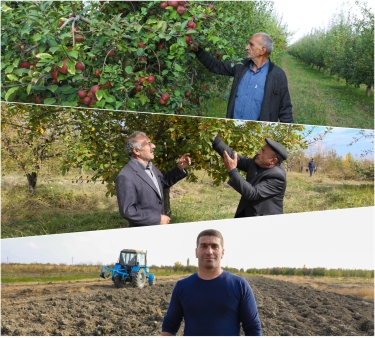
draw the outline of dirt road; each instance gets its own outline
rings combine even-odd
[[[158,278],[156,285],[139,290],[129,286],[118,290],[110,280],[99,279],[95,280],[54,283],[22,284],[2,284],[1,335],[122,335],[142,335],[147,336],[160,335],[162,321],[167,309],[172,291],[177,278]],[[357,336],[374,335],[374,301],[364,300],[358,297],[341,295],[329,292],[316,290],[310,287],[262,277],[256,276],[247,278],[254,291],[258,306],[264,335],[324,335]],[[183,335],[183,325],[178,334]]]

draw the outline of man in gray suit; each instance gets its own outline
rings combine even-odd
[[[266,138],[266,143],[254,158],[250,158],[238,155],[231,150],[217,135],[213,142],[213,148],[223,157],[225,166],[230,177],[228,184],[241,194],[241,198],[237,210],[235,214],[235,218],[278,214],[283,214],[283,202],[286,186],[286,174],[281,161],[287,159],[287,151],[283,146],[270,138]],[[237,170],[237,168],[246,172],[246,179],[243,178]]]
[[[125,145],[125,149],[130,158],[129,162],[121,171],[116,180],[116,192],[120,213],[129,223],[129,227],[167,224],[171,221],[170,217],[164,214],[164,202],[163,189],[168,188],[180,180],[188,175],[185,169],[191,162],[189,154],[185,154],[177,161],[177,165],[169,172],[163,175],[151,162],[154,157],[154,150],[156,146],[152,143],[145,133],[141,132],[135,132],[127,138]]]

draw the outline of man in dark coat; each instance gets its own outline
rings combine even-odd
[[[241,63],[225,62],[221,62],[198,46],[196,42],[192,41],[190,47],[192,51],[196,52],[196,56],[201,63],[210,71],[217,74],[234,77],[228,104],[226,118],[276,122],[293,123],[292,107],[286,75],[283,70],[275,65],[270,61],[269,56],[273,49],[273,42],[269,35],[262,33],[256,33],[250,38],[249,43],[245,48],[247,52],[248,59],[244,59]]]
[[[266,138],[266,143],[254,158],[250,158],[238,155],[231,150],[217,135],[213,142],[213,148],[224,158],[224,164],[230,177],[228,184],[241,194],[241,198],[237,210],[235,214],[235,218],[278,214],[283,214],[283,202],[286,186],[286,174],[281,161],[287,159],[287,151],[281,144],[269,138]],[[236,168],[247,173],[245,180]]]
[[[164,200],[163,189],[168,188],[180,180],[188,175],[185,169],[191,162],[189,154],[185,154],[177,161],[177,165],[169,172],[163,175],[151,162],[154,157],[154,152],[155,146],[150,140],[144,132],[135,132],[127,138],[125,145],[125,149],[130,158],[129,162],[121,171],[116,180],[116,192],[120,215],[129,221],[129,227],[168,224],[172,220],[168,216],[164,214]]]
[[[314,171],[315,167],[315,163],[313,159],[310,159],[312,160],[308,163],[308,167],[310,172],[310,177],[311,177]]]

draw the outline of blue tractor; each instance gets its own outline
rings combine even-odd
[[[125,286],[127,281],[134,287],[143,288],[147,279],[150,286],[155,283],[155,277],[153,273],[149,274],[149,269],[147,265],[147,252],[142,251],[138,250],[128,249],[122,249],[118,261],[112,268],[106,266],[102,266],[100,277],[104,278],[108,278],[112,277],[112,281],[113,281],[116,287],[120,288]]]

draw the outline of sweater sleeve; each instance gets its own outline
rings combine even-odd
[[[246,336],[262,336],[261,322],[258,313],[256,301],[250,285],[245,279],[242,284],[243,293],[243,297],[240,303],[239,308],[239,314],[241,323]]]
[[[234,171],[231,171],[230,179],[228,182],[229,185],[242,195],[242,197],[249,201],[253,201],[266,198],[280,194],[283,190],[284,186],[284,181],[280,178],[272,178],[270,177],[262,181],[255,186],[248,182],[242,177],[238,171]]]
[[[226,151],[231,158],[233,159],[234,155],[234,153],[231,148],[224,143],[220,138],[218,134],[215,139],[214,139],[212,143],[213,147],[214,150],[219,153],[219,154],[222,158],[223,156],[224,151]],[[248,158],[249,157],[238,155],[237,153],[237,169],[244,171],[246,171],[249,166],[252,159]]]
[[[234,76],[235,71],[234,66],[235,64],[232,62],[222,62],[218,60],[203,49],[200,46],[197,52],[196,51],[196,56],[199,61],[211,72],[221,75],[230,76]]]
[[[294,121],[292,111],[292,105],[290,96],[288,88],[288,84],[286,76],[284,72],[282,74],[282,78],[284,85],[281,89],[281,91],[280,95],[281,95],[279,111],[279,118],[280,122],[285,123],[294,123]]]
[[[164,318],[162,325],[162,332],[167,332],[171,334],[176,335],[181,325],[183,317],[183,310],[181,304],[179,300],[179,283],[177,282],[173,290],[169,306],[167,312],[166,316]]]

